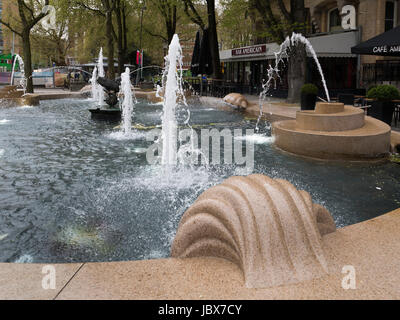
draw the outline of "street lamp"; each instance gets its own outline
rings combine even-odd
[[[140,59],[140,63],[139,67],[141,68],[140,73],[140,75],[138,71],[137,74],[136,85],[138,85],[140,78],[144,77],[143,76],[143,56],[142,39],[143,21],[144,10],[146,10],[145,1],[143,0],[139,2],[142,5],[141,9],[140,26],[140,41],[139,45],[140,51],[139,55]]]

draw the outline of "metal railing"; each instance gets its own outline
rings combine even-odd
[[[363,76],[362,78],[364,82],[368,82],[391,81],[400,81],[400,61],[381,61],[374,64],[363,64]]]
[[[183,79],[187,88],[199,95],[204,96],[223,97],[232,92],[244,94],[250,94],[254,95],[260,93],[262,89],[261,85],[254,86],[247,84],[235,83],[227,80],[211,79],[202,79],[199,77],[188,77]]]

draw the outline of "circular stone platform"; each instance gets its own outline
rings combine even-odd
[[[292,153],[315,158],[328,159],[347,159],[352,160],[373,159],[387,156],[390,149],[390,138],[391,128],[386,124],[376,119],[370,117],[366,117],[361,109],[343,105],[340,109],[340,104],[318,103],[315,111],[298,111],[296,120],[281,121],[273,123],[273,131],[276,146],[284,150]],[[336,112],[341,109],[344,111]]]

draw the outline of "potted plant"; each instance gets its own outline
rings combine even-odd
[[[400,92],[395,86],[391,85],[379,85],[370,89],[367,94],[367,98],[373,99],[371,106],[368,110],[368,115],[369,115],[386,123],[391,126],[395,106],[393,100],[397,100],[400,99]]]
[[[301,89],[301,110],[314,110],[317,98],[318,88],[313,84],[305,84]]]

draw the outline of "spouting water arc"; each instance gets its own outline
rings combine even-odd
[[[290,60],[290,54],[289,49],[296,46],[296,44],[300,42],[306,46],[306,50],[312,55],[312,57],[316,64],[321,77],[321,81],[324,89],[327,100],[327,102],[330,102],[330,98],[329,93],[324,75],[319,61],[316,53],[309,40],[301,34],[297,33],[292,33],[291,37],[287,36],[284,42],[280,46],[279,51],[274,53],[275,57],[275,61],[274,66],[269,65],[267,70],[267,74],[268,78],[266,82],[262,84],[263,90],[260,94],[259,99],[260,114],[257,123],[256,128],[257,132],[259,130],[258,126],[262,116],[262,103],[267,96],[273,84],[276,88],[276,83],[279,78],[280,80],[279,69],[279,65],[283,60],[286,56]]]
[[[20,84],[23,89],[24,96],[26,93],[26,86],[27,80],[25,74],[24,66],[24,62],[21,56],[17,54],[16,53],[12,69],[11,80],[10,86],[11,85],[13,85],[15,70],[17,60],[18,61],[21,74],[22,74],[22,77],[20,81]]]
[[[103,50],[101,47],[99,54],[97,66],[97,71],[98,77],[105,77],[104,65],[103,58]],[[104,100],[105,100],[103,88],[97,83],[97,79],[96,77],[96,81],[98,93],[97,99],[99,107],[105,104]]]

